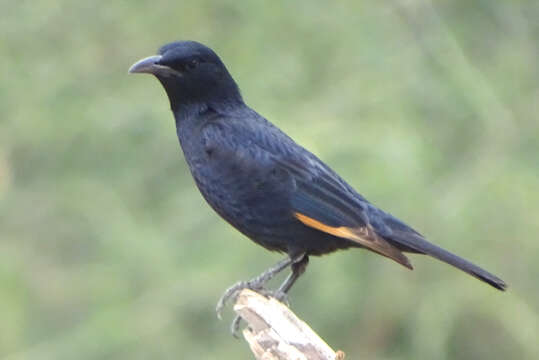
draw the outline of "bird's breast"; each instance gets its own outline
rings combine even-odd
[[[217,149],[210,152],[202,149],[196,154],[186,155],[192,175],[201,193],[210,206],[222,217],[243,233],[254,239],[259,236],[271,234],[277,236],[278,228],[297,221],[292,215],[288,198],[288,190],[280,173],[244,166],[242,162],[220,157]]]

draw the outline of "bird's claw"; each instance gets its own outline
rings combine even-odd
[[[227,289],[220,298],[216,306],[217,317],[221,320],[222,318],[222,311],[223,309],[231,299],[235,300],[242,289],[249,289],[255,291],[267,297],[272,297],[289,306],[288,295],[282,291],[276,290],[275,291],[262,288],[262,285],[257,282],[249,281],[239,281]],[[230,332],[235,338],[239,338],[238,333],[242,318],[238,315],[237,315],[232,322],[230,326]]]
[[[259,285],[250,281],[239,281],[227,289],[223,294],[219,300],[216,306],[216,311],[218,319],[222,319],[222,310],[231,299],[235,300],[237,297],[240,291],[244,289],[248,289],[256,291],[260,291],[263,289]]]
[[[264,285],[278,273],[291,264],[294,261],[289,257],[286,258],[275,265],[258,276],[248,281],[239,281],[227,289],[220,298],[216,306],[216,311],[218,319],[222,319],[221,315],[223,309],[231,299],[236,300],[241,290],[245,289],[249,289],[262,294],[267,297],[274,297],[279,301],[284,302],[288,307],[288,299],[286,293],[295,279],[290,280],[290,276],[278,290],[274,291],[269,291],[264,289]],[[241,321],[241,316],[236,316],[231,324],[230,329],[234,337],[238,338],[238,332]],[[303,255],[300,259],[303,259]]]
[[[270,290],[266,290],[262,288],[252,289],[265,296],[274,298],[279,301],[283,303],[287,306],[289,306],[288,295],[282,291],[276,290],[274,291]],[[242,319],[240,315],[236,315],[231,323],[230,327],[230,331],[233,337],[239,340],[239,330]],[[219,302],[218,307],[218,316],[221,320],[220,313],[223,307],[219,308],[219,303],[220,305],[222,301],[223,306],[225,306],[228,300],[233,297],[237,297],[238,294],[242,289],[250,287],[239,287],[231,294],[227,294],[229,289],[225,293]],[[228,298],[223,300],[224,295],[228,295]],[[239,283],[234,285],[234,286],[239,285]]]
[[[242,318],[238,315],[236,315],[230,326],[230,331],[233,337],[234,337],[237,339],[239,339],[239,337],[238,333]]]

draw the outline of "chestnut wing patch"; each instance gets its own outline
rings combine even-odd
[[[336,227],[327,225],[304,214],[296,212],[293,214],[297,219],[305,225],[318,230],[338,237],[347,239],[357,243],[366,248],[379,254],[387,257],[410,269],[414,269],[406,256],[397,248],[376,234],[369,225],[354,228],[342,226]]]

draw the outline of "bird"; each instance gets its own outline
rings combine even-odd
[[[166,91],[175,120],[177,136],[189,169],[200,192],[208,204],[225,220],[251,240],[269,250],[286,254],[285,258],[252,280],[237,282],[225,291],[216,308],[219,317],[223,308],[230,299],[236,297],[239,291],[246,288],[259,291],[285,301],[290,288],[305,271],[310,257],[323,255],[339,250],[355,248],[365,249],[388,258],[409,269],[414,269],[405,253],[428,255],[461,270],[503,292],[508,286],[503,280],[478,266],[426,240],[423,235],[389,213],[373,205],[326,164],[245,103],[238,86],[220,58],[212,49],[196,41],[175,41],[160,47],[156,55],[144,58],[129,67],[128,73],[144,73],[154,75]],[[275,292],[264,289],[267,282],[289,266],[292,271]],[[232,324],[232,333],[237,330],[240,318],[236,317]]]

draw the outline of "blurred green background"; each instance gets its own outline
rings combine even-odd
[[[148,76],[127,76],[128,67],[167,41],[194,38],[218,51],[241,88],[245,101],[323,159],[371,201],[409,223],[434,242],[484,266],[510,283],[509,291],[502,294],[452,268],[428,258],[413,255],[414,273],[371,253],[355,250],[312,259],[308,271],[291,292],[291,307],[336,349],[343,349],[351,359],[539,359],[539,73],[539,1],[511,1],[321,1],[53,1],[2,1],[0,20],[2,78],[0,90],[0,358],[8,360],[39,359],[252,359],[246,344],[228,335],[229,309],[223,322],[216,319],[213,307],[224,289],[237,280],[251,278],[282,257],[265,251],[239,234],[211,211],[197,191],[180,152],[166,96],[157,81]]]

